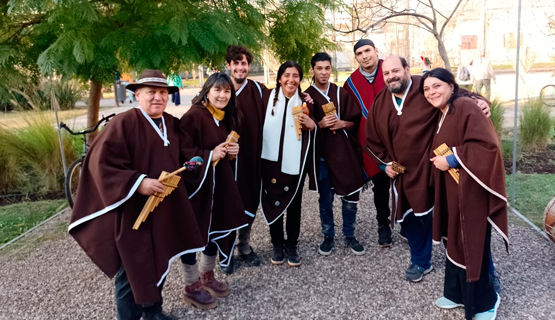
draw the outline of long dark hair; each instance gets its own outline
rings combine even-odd
[[[301,67],[297,62],[293,61],[286,61],[279,67],[276,80],[276,87],[275,96],[273,102],[273,106],[274,108],[278,99],[278,96],[281,84],[280,85],[279,81],[281,77],[284,73],[287,68],[291,68],[292,67],[296,68],[299,73],[300,79],[301,82],[303,78],[303,72]],[[298,92],[301,97],[303,97],[300,84],[299,84],[298,88]]]
[[[207,96],[208,93],[212,87],[227,89],[231,89],[231,96],[229,102],[223,109],[225,112],[224,122],[228,130],[237,130],[240,124],[241,115],[236,105],[236,100],[235,102],[236,94],[233,84],[229,76],[224,73],[216,72],[210,76],[204,84],[199,94],[192,99],[192,105],[196,105],[197,107],[206,108],[202,104],[203,101],[206,106],[209,102]]]
[[[447,103],[448,105],[452,105],[452,102],[459,97],[460,97],[459,92],[459,86],[456,82],[454,77],[452,73],[446,69],[442,68],[436,68],[423,75],[420,85],[420,90],[421,94],[424,94],[424,82],[427,78],[432,77],[436,78],[440,80],[449,84],[453,85],[453,92],[450,98]]]

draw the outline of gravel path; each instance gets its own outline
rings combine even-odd
[[[404,280],[404,271],[409,263],[409,246],[394,233],[394,244],[389,250],[377,247],[377,231],[370,191],[363,193],[359,209],[357,236],[366,247],[367,253],[362,256],[355,256],[343,245],[340,227],[333,254],[327,257],[320,256],[316,251],[321,240],[316,193],[305,191],[300,248],[302,267],[272,266],[270,262],[271,249],[268,228],[259,217],[254,224],[252,244],[263,260],[261,267],[247,267],[243,261],[236,261],[236,272],[231,276],[216,275],[229,283],[232,291],[230,296],[220,300],[220,305],[214,310],[202,311],[183,304],[181,300],[182,276],[179,263],[174,263],[164,289],[164,308],[180,319],[428,319],[464,319],[463,310],[444,311],[432,306],[435,299],[442,295],[445,257],[441,247],[434,245],[433,264],[435,270],[420,283],[409,283]],[[70,214],[64,213],[37,232],[42,240],[52,238],[41,242],[29,254],[22,254],[22,249],[0,252],[0,319],[115,319],[112,281],[105,276],[90,262],[71,237],[58,231],[58,236],[47,231],[68,221]],[[510,225],[511,254],[506,254],[501,239],[496,234],[493,239],[493,254],[502,283],[502,299],[498,319],[555,319],[555,281],[553,275],[555,268],[555,247],[526,226]],[[337,200],[335,211],[340,212]],[[341,225],[340,217],[335,223]]]

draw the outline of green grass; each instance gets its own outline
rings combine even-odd
[[[526,102],[522,109],[522,113],[519,118],[519,142],[522,146],[523,150],[532,151],[545,149],[552,137],[552,130],[553,122],[551,118],[549,108],[542,103],[539,99],[534,99]]]
[[[61,200],[50,200],[31,202],[24,202],[0,207],[0,244],[3,244],[9,241],[47,219],[67,206],[67,201],[59,199]]]
[[[516,176],[515,193],[515,200],[514,207],[522,214],[539,227],[543,229],[543,215],[545,208],[549,202],[555,195],[555,174],[519,174]],[[511,189],[512,176],[506,175],[507,192],[510,197]]]

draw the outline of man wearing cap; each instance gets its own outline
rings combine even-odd
[[[365,126],[368,114],[376,96],[385,86],[381,68],[382,60],[378,58],[378,50],[370,39],[361,39],[354,46],[355,59],[359,62],[360,67],[352,73],[345,83],[344,88],[351,93],[357,102],[362,112],[357,136],[360,146],[366,146]],[[390,246],[392,242],[389,215],[390,217],[389,200],[390,179],[385,172],[385,167],[382,168],[377,165],[368,154],[363,153],[363,168],[367,180],[371,180],[373,185],[372,189],[374,194],[374,203],[377,211],[376,218],[378,223],[379,245],[385,248]]]
[[[163,313],[161,291],[172,260],[186,253],[203,250],[202,237],[183,181],[159,204],[136,231],[132,228],[148,197],[156,192],[164,192],[165,188],[158,180],[162,171],[171,172],[180,168],[185,160],[181,155],[181,145],[186,145],[186,137],[180,133],[179,120],[164,112],[167,105],[169,94],[177,91],[178,87],[168,86],[162,72],[155,70],[144,70],[139,81],[126,87],[134,92],[141,106],[118,115],[102,130],[92,144],[84,161],[75,205],[73,209],[69,231],[93,262],[109,277],[115,277],[115,296],[118,319],[138,320],[142,317],[149,320],[175,319]]]

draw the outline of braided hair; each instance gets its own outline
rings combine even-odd
[[[297,62],[291,61],[286,61],[279,67],[276,79],[276,83],[275,94],[273,102],[272,111],[272,115],[274,115],[274,109],[277,102],[281,85],[279,81],[285,72],[287,68],[296,68],[299,73],[300,81],[302,81],[303,77],[303,72],[301,67]],[[301,89],[299,84],[298,91],[299,94],[302,98],[302,94]]]

